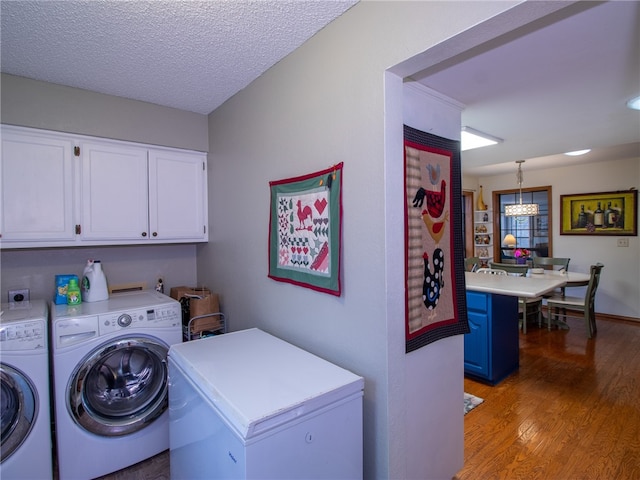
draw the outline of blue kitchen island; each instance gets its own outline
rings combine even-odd
[[[464,371],[466,376],[494,385],[503,380],[519,368],[519,324],[518,297],[537,297],[564,285],[567,279],[561,276],[553,277],[542,276],[528,277],[489,275],[481,273],[465,272],[468,319],[470,331],[464,338]]]

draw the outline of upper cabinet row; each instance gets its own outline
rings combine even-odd
[[[0,220],[2,248],[13,248],[202,242],[208,241],[207,185],[206,158],[205,153],[2,125],[2,136]]]

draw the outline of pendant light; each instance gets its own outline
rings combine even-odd
[[[534,203],[526,204],[522,204],[522,185],[523,177],[522,173],[521,164],[524,163],[524,160],[519,160],[515,162],[518,164],[518,170],[516,175],[519,186],[519,192],[520,198],[518,204],[506,205],[505,208],[505,216],[513,216],[517,217],[522,216],[533,216],[538,214],[539,210],[539,205]]]

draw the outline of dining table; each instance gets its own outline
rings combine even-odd
[[[527,277],[553,278],[559,276],[565,280],[564,288],[573,287],[588,286],[590,279],[590,274],[588,273],[553,270],[545,270],[540,273],[535,273],[535,269],[530,269],[527,274]]]

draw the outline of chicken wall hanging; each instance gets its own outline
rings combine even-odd
[[[459,142],[436,136],[405,126],[404,158],[405,182],[405,301],[406,353],[447,336],[468,333],[463,261],[464,255],[462,237],[462,199],[461,190]]]
[[[269,277],[277,281],[290,283],[337,296],[341,296],[341,285],[340,272],[341,258],[342,198],[342,162],[327,169],[302,176],[270,182],[271,197],[269,231]]]

